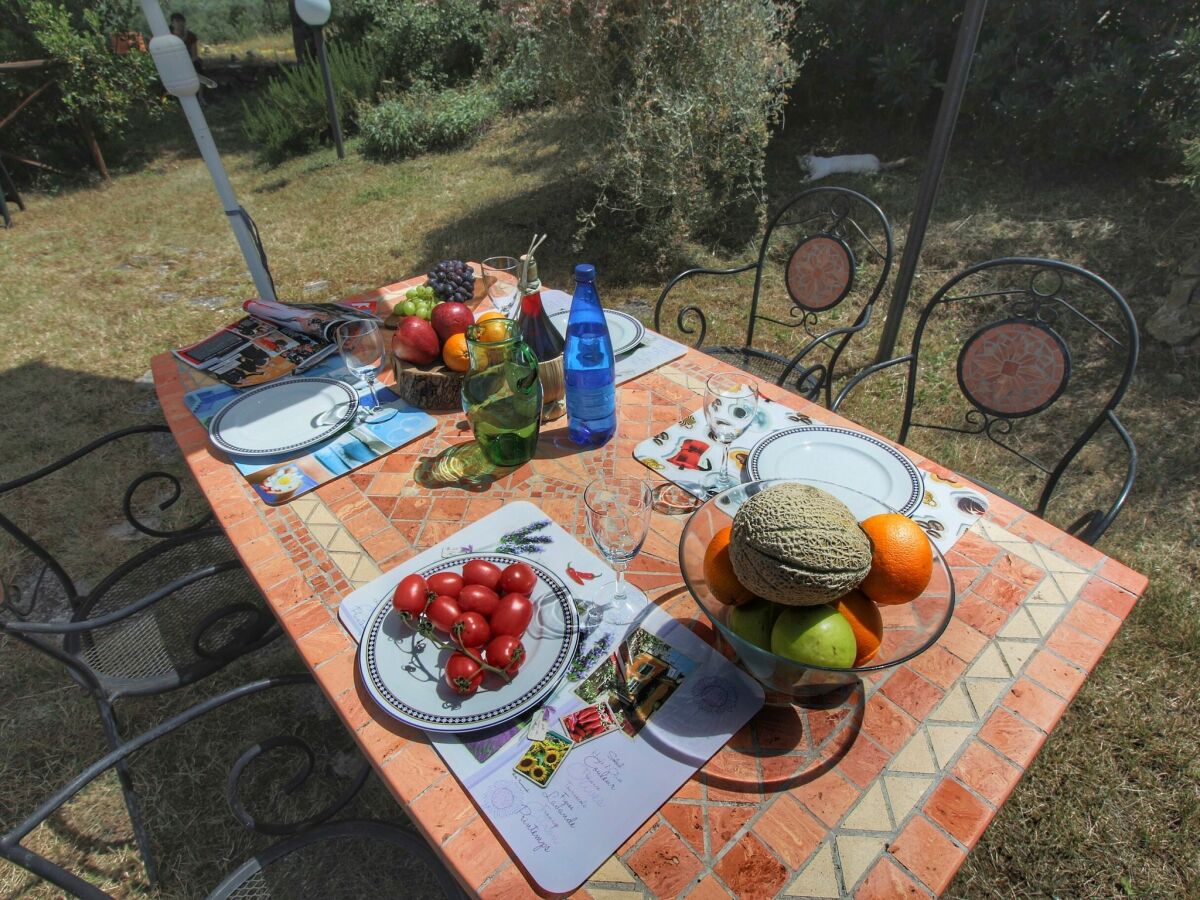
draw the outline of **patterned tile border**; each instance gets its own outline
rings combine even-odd
[[[573,895],[601,900],[632,897],[858,897],[924,896],[944,889],[1052,730],[1145,587],[1146,579],[997,497],[991,510],[949,554],[960,601],[950,626],[936,647],[904,666],[865,681],[851,705],[829,711],[768,707],[724,748]],[[597,472],[646,474],[629,456],[633,446],[693,408],[704,379],[718,364],[694,352],[621,389],[622,426],[617,439],[597,454],[555,453],[555,433],[544,435],[548,451],[518,470],[500,472],[482,493],[416,484],[412,472],[464,438],[452,415],[431,435],[279,509],[265,508],[230,467],[209,452],[204,431],[183,407],[184,384],[170,356],[154,360],[155,383],[175,436],[240,555],[343,719],[398,800],[468,890],[487,898],[530,897],[534,889],[421,734],[377,715],[356,679],[355,646],[335,618],[339,597],[510,499],[530,498],[570,531],[586,532],[578,501],[582,485]],[[655,529],[631,577],[701,635],[712,636],[688,598],[680,594],[675,554],[681,522],[655,516]],[[796,407],[801,401],[769,386],[766,394]],[[816,420],[840,421],[823,409],[804,407]],[[918,458],[917,463],[945,475],[945,470]]]

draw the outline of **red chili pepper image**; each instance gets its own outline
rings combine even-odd
[[[570,563],[566,570],[567,574],[576,584],[583,586],[586,581],[590,581],[598,576],[595,574],[576,570]]]

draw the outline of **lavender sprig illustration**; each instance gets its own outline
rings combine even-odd
[[[553,539],[547,535],[536,534],[551,524],[549,520],[541,520],[505,534],[501,537],[497,547],[497,552],[519,555],[531,555],[540,553],[544,547],[552,543]]]

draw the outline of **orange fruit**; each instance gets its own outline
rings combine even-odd
[[[877,654],[882,642],[883,626],[882,616],[876,605],[859,590],[854,590],[840,598],[831,605],[847,619],[854,633],[857,651],[853,665],[857,667],[866,664]]]
[[[485,342],[494,342],[507,340],[510,335],[507,327],[504,323],[510,321],[505,317],[499,314],[493,316],[485,314],[476,323],[479,328],[477,340]]]
[[[912,601],[924,591],[932,576],[933,558],[930,542],[920,527],[910,519],[897,512],[872,516],[860,523],[863,530],[871,541],[873,547],[871,568],[859,588],[868,597],[880,605],[896,605]]]
[[[446,341],[442,349],[442,357],[446,366],[454,372],[467,372],[470,367],[470,359],[466,337],[462,332],[450,336]]]
[[[731,526],[727,526],[714,535],[706,549],[703,564],[703,572],[710,589],[719,601],[727,605],[738,605],[752,600],[755,596],[738,582],[730,560],[729,549]]]
[[[486,312],[485,312],[476,317],[476,324],[492,319],[499,318],[505,318],[505,315],[497,310],[491,310]]]

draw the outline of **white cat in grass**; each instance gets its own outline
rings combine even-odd
[[[820,157],[813,154],[797,158],[802,168],[807,169],[808,174],[807,181],[819,180],[833,174],[875,174],[905,165],[909,160],[905,158],[883,164],[876,155],[870,154],[844,155],[832,157]]]

